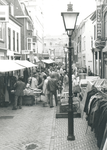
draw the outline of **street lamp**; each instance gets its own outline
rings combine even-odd
[[[75,29],[77,18],[79,14],[78,12],[73,12],[72,4],[70,3],[69,2],[67,12],[62,12],[61,15],[62,16],[65,28],[65,29],[67,32],[67,34],[69,38],[69,48],[68,46],[69,52],[68,50],[69,56],[69,102],[68,117],[68,133],[67,140],[75,140],[74,131],[74,127],[73,112],[73,102],[72,87],[72,56],[71,58],[72,54],[72,48],[73,50],[71,39],[72,34]]]

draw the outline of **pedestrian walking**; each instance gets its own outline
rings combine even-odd
[[[22,98],[24,95],[23,90],[24,90],[26,86],[24,82],[23,83],[23,78],[21,77],[19,77],[18,81],[14,84],[15,94],[14,92],[15,95],[13,107],[13,110],[16,110],[17,109],[18,99],[19,101],[19,109],[23,108],[22,107]]]
[[[55,78],[54,74],[52,74],[50,79],[48,81],[47,88],[50,93],[50,108],[54,107],[53,106],[53,97],[54,95],[56,105],[57,107],[57,92],[58,88],[57,81]]]
[[[48,96],[48,92],[47,87],[48,80],[46,75],[43,75],[43,80],[42,78],[43,82],[43,89],[44,101],[43,106],[46,107],[44,106],[49,106]]]

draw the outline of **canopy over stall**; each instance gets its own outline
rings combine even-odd
[[[56,62],[50,59],[43,59],[45,60],[40,60],[43,62],[47,64],[50,64]]]
[[[16,63],[12,60],[0,60],[0,72],[8,72],[18,70],[19,70],[26,68]]]
[[[38,66],[26,60],[15,60],[16,63],[27,68],[33,67],[37,67]]]

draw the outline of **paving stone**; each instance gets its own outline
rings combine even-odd
[[[39,104],[32,106],[24,106],[22,107],[24,108],[13,111],[10,107],[4,108],[0,108],[0,116],[14,116],[13,118],[9,119],[0,119],[0,140],[0,150],[25,150],[25,145],[31,143],[35,143],[40,146],[35,150],[71,150],[69,149],[76,150],[98,150],[97,143],[94,133],[90,130],[89,126],[86,134],[87,124],[85,117],[84,115],[83,118],[75,118],[74,121],[74,129],[75,141],[69,141],[67,140],[68,128],[68,119],[66,118],[62,118],[56,119],[55,117],[56,111],[56,107],[51,108],[47,107],[42,107],[42,103],[40,104],[39,102]]]

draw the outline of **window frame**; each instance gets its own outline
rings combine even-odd
[[[15,31],[13,29],[13,51],[15,51]]]
[[[3,41],[3,23],[0,23],[1,25],[1,35],[0,33],[1,37],[0,35],[0,41]]]
[[[8,27],[8,49],[11,50],[11,28]]]

